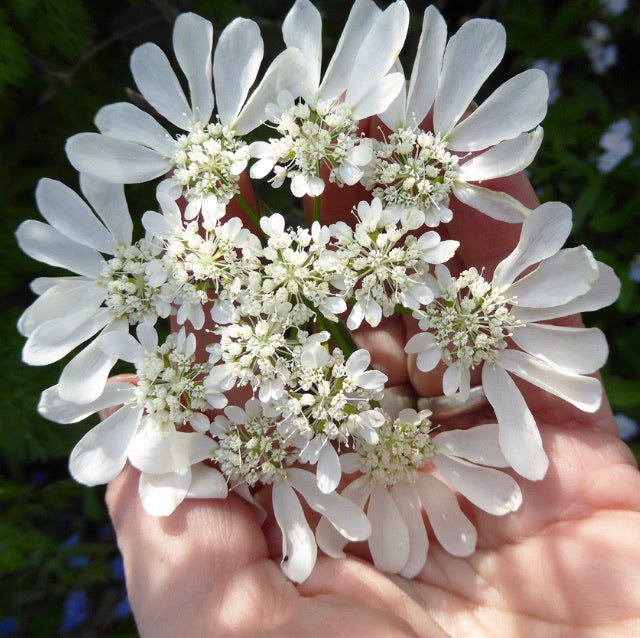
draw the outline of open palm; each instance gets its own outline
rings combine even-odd
[[[497,518],[475,509],[466,511],[478,529],[477,553],[466,559],[450,556],[433,541],[423,571],[413,580],[381,573],[367,561],[365,548],[350,545],[355,557],[339,560],[320,557],[311,576],[299,586],[288,581],[277,564],[281,544],[273,517],[261,528],[250,505],[234,494],[222,501],[187,500],[168,518],[153,518],[144,511],[137,495],[137,472],[129,467],[109,486],[107,500],[124,558],[129,596],[141,637],[341,636],[580,637],[640,636],[640,477],[629,449],[619,440],[616,425],[606,400],[597,414],[586,414],[524,382],[519,386],[536,418],[551,465],[545,479],[537,483],[518,478],[524,496],[521,509],[505,517]],[[370,350],[374,364],[389,376],[391,386],[410,387],[423,396],[442,394],[438,373],[419,373],[414,358],[404,354],[403,347],[415,329],[411,321],[393,319],[357,335],[360,345]],[[518,226],[495,222],[458,205],[452,222],[442,232],[462,242],[453,269],[479,265],[490,275],[496,264],[514,248],[519,232]],[[329,192],[323,204],[325,222],[347,217],[353,194]],[[532,208],[536,199],[521,175],[496,183]],[[457,426],[483,422],[481,412]],[[563,319],[563,325],[579,325],[578,317]]]

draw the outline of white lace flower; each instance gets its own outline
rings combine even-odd
[[[189,201],[187,217],[195,217],[201,210],[210,218],[221,217],[228,202],[239,190],[237,182],[248,161],[247,144],[241,139],[265,120],[265,106],[281,90],[294,90],[302,76],[300,51],[293,49],[276,58],[266,72],[260,84],[247,101],[249,91],[256,78],[263,55],[263,43],[257,24],[250,20],[238,18],[229,24],[219,36],[212,67],[213,28],[210,22],[192,13],[184,13],[176,19],[173,34],[173,46],[176,57],[189,85],[190,101],[187,100],[167,57],[157,45],[148,43],[137,48],[131,56],[131,70],[141,94],[156,111],[185,133],[174,138],[150,115],[131,104],[117,103],[101,108],[96,117],[96,124],[101,133],[82,133],[69,138],[66,148],[70,161],[79,171],[94,174],[104,180],[125,183],[144,182],[174,170],[171,181],[176,188],[171,189],[175,198],[184,193]],[[217,106],[216,120],[210,122],[215,102]],[[215,100],[211,81],[215,83]]]
[[[384,317],[392,316],[398,305],[415,310],[433,300],[433,294],[425,279],[430,265],[447,261],[452,257],[460,242],[450,240],[442,241],[436,232],[428,232],[418,238],[408,233],[415,228],[413,216],[400,217],[398,209],[385,209],[377,197],[369,204],[363,201],[358,204],[357,211],[358,222],[353,230],[342,221],[330,227],[335,238],[330,245],[334,249],[320,265],[329,279],[338,287],[345,298],[352,300],[353,305],[347,321],[347,327],[352,330],[358,328],[364,320],[375,328]]]
[[[141,322],[155,322],[158,315],[167,315],[169,309],[161,303],[156,290],[150,283],[144,272],[152,259],[151,245],[144,239],[132,244],[132,223],[121,185],[107,184],[82,175],[81,189],[94,211],[72,190],[58,181],[42,178],[36,190],[36,201],[43,216],[49,223],[31,220],[22,223],[16,233],[18,244],[27,255],[50,265],[67,269],[78,274],[74,276],[39,278],[31,285],[39,297],[23,314],[18,323],[18,330],[28,338],[23,351],[24,361],[32,365],[45,365],[60,359],[97,333],[127,333],[130,324]],[[90,403],[100,395],[116,358],[102,353],[92,341],[64,367],[58,389],[63,398],[80,403]]]
[[[198,462],[211,457],[216,444],[209,438],[200,433],[174,432],[157,432],[153,418],[144,415],[144,408],[135,397],[136,385],[124,382],[112,382],[106,384],[102,393],[95,401],[82,405],[66,401],[60,397],[58,385],[43,392],[38,408],[43,417],[62,424],[76,423],[103,409],[122,406],[86,434],[73,449],[69,462],[69,469],[74,479],[83,484],[91,486],[107,483],[116,478],[128,460],[141,471],[139,491],[143,505],[150,514],[158,516],[169,515],[184,498],[225,498],[227,493],[226,482],[218,470]]]
[[[462,512],[452,487],[481,509],[495,515],[503,515],[518,509],[522,501],[521,491],[514,479],[494,468],[508,466],[499,448],[497,424],[487,424],[468,429],[443,432],[431,437],[430,412],[404,409],[393,422],[389,416],[379,431],[380,444],[374,446],[362,441],[355,442],[356,453],[344,454],[341,458],[343,470],[347,473],[358,471],[364,473],[345,488],[341,494],[366,510],[372,529],[368,542],[374,563],[378,569],[412,578],[420,572],[426,560],[429,542],[422,514],[424,509],[436,537],[445,550],[456,556],[469,556],[475,549],[477,534],[473,524]],[[321,519],[316,534],[320,548],[332,557],[344,557],[343,548],[346,543]],[[432,463],[449,485],[420,470],[426,463]]]
[[[188,319],[196,330],[202,328],[205,320],[204,306],[210,301],[211,294],[216,294],[219,301],[232,299],[241,279],[259,267],[258,257],[261,252],[260,240],[242,225],[242,221],[234,216],[224,223],[200,224],[195,221],[184,224],[178,204],[169,196],[161,192],[156,195],[162,209],[162,214],[151,211],[146,212],[142,220],[147,233],[161,242],[163,249],[162,255],[149,266],[147,273],[152,284],[161,287],[163,300],[177,307],[177,321],[181,326]]]
[[[537,481],[545,475],[548,463],[534,418],[510,375],[515,375],[571,403],[582,410],[592,412],[600,406],[602,390],[600,382],[589,375],[604,364],[608,351],[605,338],[599,329],[560,327],[541,322],[608,305],[618,296],[619,283],[611,268],[596,261],[585,247],[561,249],[571,230],[571,210],[563,204],[551,202],[536,208],[523,223],[520,241],[514,251],[498,265],[490,282],[473,268],[454,279],[443,265],[436,267],[436,279],[431,280],[437,298],[430,306],[414,313],[422,330],[408,341],[404,351],[417,355],[417,367],[423,371],[432,370],[442,360],[448,367],[443,379],[443,392],[448,396],[460,391],[463,396],[469,393],[471,369],[482,365],[482,385],[500,424],[500,444],[507,460],[520,475]],[[527,269],[537,264],[536,268],[523,276]]]
[[[530,164],[542,141],[542,131],[538,126],[547,111],[548,86],[545,74],[537,69],[530,69],[505,82],[475,110],[464,118],[475,95],[503,57],[506,37],[503,25],[492,20],[474,19],[467,21],[446,44],[446,23],[435,7],[431,6],[425,11],[422,32],[407,94],[403,92],[380,118],[394,133],[377,146],[375,168],[364,181],[385,203],[422,210],[427,225],[434,226],[452,219],[448,201],[450,195],[490,216],[504,221],[521,222],[529,211],[512,196],[480,186],[479,182],[515,174]],[[433,106],[433,131],[419,129]]]
[[[172,430],[188,424],[196,431],[205,432],[209,427],[209,420],[205,414],[208,410],[224,407],[227,402],[224,395],[208,392],[201,379],[210,371],[211,362],[195,363],[196,339],[194,333],[187,335],[184,327],[177,333],[170,334],[162,345],[158,345],[158,335],[154,328],[147,324],[140,324],[137,329],[138,341],[128,334],[113,333],[102,335],[95,341],[100,349],[117,358],[135,364],[138,382],[131,399],[141,405],[158,430]]]
[[[312,509],[325,515],[339,536],[348,540],[365,540],[371,531],[369,523],[361,510],[350,501],[334,492],[326,494],[318,489],[315,476],[311,472],[290,466],[298,452],[280,435],[276,426],[278,419],[265,413],[263,404],[254,399],[246,404],[244,410],[231,405],[225,409],[225,415],[217,417],[212,425],[211,432],[220,443],[213,455],[231,485],[246,483],[252,487],[257,481],[272,486],[272,500],[275,519],[282,532],[283,543],[281,567],[286,575],[295,582],[302,582],[309,576],[315,564],[317,553],[316,541],[302,508],[297,492]]]
[[[287,178],[291,179],[291,191],[296,196],[318,196],[324,189],[325,179],[321,174],[322,167],[328,169],[328,179],[341,185],[357,183],[363,174],[362,168],[371,160],[371,148],[367,140],[362,140],[358,132],[358,121],[385,110],[403,86],[402,74],[396,73],[387,74],[394,63],[402,45],[408,25],[408,11],[405,3],[395,2],[383,12],[366,0],[357,0],[354,4],[335,52],[322,80],[320,79],[322,55],[321,33],[322,27],[320,14],[308,0],[297,0],[283,23],[283,36],[288,47],[296,47],[302,51],[306,64],[306,80],[301,89],[301,101],[295,102],[297,94],[281,92],[276,103],[269,106],[270,116],[280,136],[265,142],[253,142],[250,147],[251,155],[259,159],[251,168],[251,177],[262,178],[274,169],[273,187],[281,185]]]
[[[323,493],[332,492],[338,485],[341,475],[340,465],[337,452],[332,443],[343,444],[349,443],[352,437],[361,438],[373,442],[377,440],[376,430],[384,421],[380,408],[372,407],[371,402],[382,398],[387,376],[379,371],[369,369],[371,360],[369,352],[365,350],[357,350],[345,360],[342,352],[336,348],[331,354],[322,345],[329,337],[328,333],[318,333],[317,338],[313,335],[305,346],[293,354],[290,385],[292,389],[277,409],[284,417],[278,428],[283,435],[291,438],[300,449],[300,461],[317,465],[317,476],[318,486]]]

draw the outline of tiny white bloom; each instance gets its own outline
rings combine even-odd
[[[203,211],[208,218],[221,217],[228,202],[239,190],[237,182],[249,159],[248,148],[242,137],[260,125],[266,118],[265,105],[280,91],[294,88],[302,75],[300,51],[292,49],[277,57],[267,70],[260,84],[247,100],[248,93],[256,78],[263,55],[263,43],[257,23],[238,17],[226,27],[219,37],[212,65],[213,28],[209,21],[192,13],[185,13],[176,18],[173,34],[173,46],[178,63],[188,82],[190,101],[185,95],[167,57],[157,45],[148,43],[137,48],[131,56],[131,69],[140,92],[153,108],[171,123],[186,132],[174,138],[150,115],[129,103],[117,103],[102,108],[95,118],[100,133],[82,133],[69,138],[66,148],[70,161],[79,171],[91,173],[108,181],[127,183],[144,182],[174,171],[166,190],[178,198],[183,192],[189,201],[187,216],[193,218]],[[215,101],[217,108],[216,120],[211,121]]]
[[[94,210],[72,190],[58,181],[41,179],[36,190],[36,199],[41,212],[49,224],[31,219],[22,223],[16,233],[18,244],[27,255],[50,265],[65,268],[77,274],[71,276],[36,279],[31,286],[40,297],[22,314],[17,329],[28,338],[23,350],[24,361],[32,365],[44,365],[57,361],[99,332],[126,334],[130,324],[155,321],[166,310],[159,301],[159,290],[151,283],[145,271],[153,259],[151,245],[145,239],[132,243],[132,225],[122,185],[107,184],[82,175],[80,188]],[[59,390],[63,398],[80,403],[91,403],[101,394],[108,375],[117,359],[100,351],[92,341],[65,366],[60,379]]]
[[[389,416],[379,432],[380,444],[374,446],[359,440],[356,444],[356,453],[343,454],[341,461],[345,472],[359,471],[363,473],[342,491],[342,495],[366,510],[372,529],[368,542],[374,563],[378,569],[412,578],[418,574],[426,561],[429,543],[422,515],[425,511],[436,537],[445,550],[456,556],[469,556],[475,549],[477,534],[473,524],[461,511],[452,488],[457,490],[477,506],[493,515],[503,515],[519,508],[522,500],[521,492],[516,482],[509,476],[493,468],[508,466],[498,446],[497,424],[482,425],[463,431],[450,431],[431,436],[430,412],[404,409],[394,421]],[[332,557],[343,557],[345,541],[321,518],[316,534],[320,548]],[[449,485],[420,469],[431,461]]]
[[[422,32],[407,94],[402,92],[381,118],[392,131],[391,137],[377,145],[374,173],[365,176],[364,183],[389,204],[422,210],[426,225],[433,226],[450,221],[449,196],[453,195],[459,200],[496,219],[521,223],[529,211],[512,196],[477,185],[482,181],[511,175],[520,171],[530,164],[541,143],[542,131],[538,126],[547,111],[548,86],[545,74],[539,69],[530,69],[505,82],[475,110],[465,118],[470,104],[483,83],[499,63],[504,53],[506,36],[502,25],[494,20],[469,19],[446,44],[446,25],[438,10],[431,6],[425,11]],[[432,131],[420,128],[433,106]]]
[[[442,378],[445,396],[460,391],[464,397],[470,390],[470,369],[482,366],[482,385],[500,424],[500,444],[507,460],[518,473],[532,480],[539,480],[545,475],[548,463],[534,418],[510,375],[516,375],[588,412],[596,411],[601,401],[601,383],[590,375],[604,364],[608,351],[605,338],[599,329],[560,327],[541,322],[608,305],[617,297],[620,285],[612,269],[596,261],[585,247],[561,249],[571,230],[571,210],[563,204],[552,202],[537,207],[523,223],[520,241],[514,251],[497,266],[492,280],[488,281],[473,267],[454,279],[445,266],[437,266],[432,283],[436,299],[431,305],[414,313],[422,330],[407,342],[405,352],[417,355],[417,367],[423,371],[432,370],[441,360],[449,367]],[[533,271],[523,275],[528,268],[537,264]]]

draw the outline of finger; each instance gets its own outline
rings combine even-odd
[[[391,580],[388,575],[381,573],[368,563],[353,558],[339,559],[320,558],[313,573],[298,589],[305,596],[324,596],[337,595],[348,598],[381,612],[380,617],[382,625],[377,627],[390,633],[366,633],[375,636],[427,636],[431,638],[449,638],[449,634],[430,616],[429,612]],[[395,624],[390,626],[390,619],[395,619]]]
[[[153,517],[144,510],[138,497],[139,472],[128,466],[108,487],[106,499],[123,558],[129,598],[141,636],[181,636],[189,626],[189,635],[214,635],[215,616],[232,580],[255,565],[275,574],[275,583],[284,578],[275,564],[265,560],[267,552],[265,541],[251,507],[236,495],[220,500],[188,500],[183,502],[169,518]]]

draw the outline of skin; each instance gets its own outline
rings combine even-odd
[[[170,517],[156,519],[144,512],[137,494],[138,472],[129,466],[107,488],[107,502],[123,557],[129,598],[141,637],[159,638],[181,636],[230,638],[280,636],[366,637],[591,638],[640,635],[640,475],[628,447],[620,441],[607,399],[596,414],[587,414],[524,382],[518,382],[539,426],[551,467],[543,481],[533,482],[517,477],[523,493],[523,507],[506,517],[494,517],[474,508],[465,510],[478,528],[478,550],[468,558],[451,557],[433,540],[424,570],[413,580],[381,573],[368,562],[365,544],[347,546],[354,556],[339,561],[321,556],[309,579],[299,586],[287,580],[278,566],[282,542],[271,514],[261,528],[251,506],[233,493],[225,500],[192,500],[182,503]],[[388,374],[390,386],[428,396],[441,394],[441,369],[428,374],[416,370],[415,357],[404,354],[403,346],[417,328],[410,318],[391,318],[375,329],[362,329],[357,336],[358,344],[371,350],[374,366]],[[484,266],[487,278],[518,241],[519,226],[496,221],[456,203],[453,222],[437,231],[462,243],[451,270]],[[355,194],[329,188],[322,202],[322,222],[348,219]],[[522,174],[484,185],[507,191],[532,208],[537,205],[532,189]],[[487,409],[454,424],[458,427],[485,422],[492,417]],[[553,323],[578,326],[581,320],[574,316]],[[270,499],[267,489],[257,497],[268,511]]]

